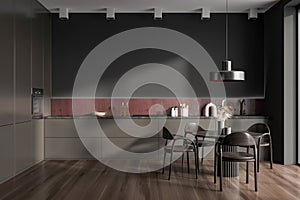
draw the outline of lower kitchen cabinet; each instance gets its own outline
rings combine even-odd
[[[244,117],[246,118],[234,118],[226,120],[225,125],[232,128],[233,131],[243,131],[247,130],[250,126],[256,123],[268,123],[268,118],[263,117],[259,118],[260,117],[254,118],[250,118]]]
[[[14,175],[14,142],[13,125],[7,125],[9,126],[4,126],[0,127],[0,175],[0,183],[6,180]]]
[[[150,137],[152,138],[136,138],[130,137],[132,138],[102,138],[102,158],[105,159],[120,159],[124,160],[129,159],[144,160],[142,159],[152,160],[156,160],[158,159],[158,155],[156,151],[159,148],[158,143],[158,138]]]
[[[169,118],[165,120],[160,118],[152,119],[153,124],[149,125],[151,119],[145,118],[135,118],[131,120],[130,118],[124,118],[118,119],[118,125],[114,119],[109,118],[97,119],[104,133],[103,135],[94,126],[95,119],[83,118],[78,120],[81,129],[84,133],[84,137],[79,137],[72,118],[51,118],[49,119],[45,119],[45,159],[92,159],[95,157],[100,157],[104,159],[123,159],[129,154],[124,154],[124,151],[136,153],[143,153],[152,152],[163,147],[164,147],[165,141],[162,137],[161,127],[165,126],[174,134],[178,133],[183,136],[186,123],[191,122],[196,122],[205,129],[212,130],[216,130],[217,120],[212,118]],[[246,130],[251,124],[258,123],[267,122],[267,118],[258,116],[258,118],[234,118],[226,121],[226,126],[231,126],[233,131],[239,131]],[[205,148],[205,152],[206,158],[213,158],[212,149],[214,148]],[[137,125],[143,128],[138,129],[129,122],[133,122]],[[157,155],[148,157],[148,159],[157,159],[159,155]],[[87,145],[88,151],[82,141],[83,139]],[[126,128],[120,128],[119,125]],[[93,152],[92,155],[88,152]]]
[[[33,120],[32,121],[32,143],[33,163],[35,164],[43,160],[44,160],[44,120],[42,119],[35,119]]]
[[[214,119],[201,119],[197,118],[185,119],[186,118],[181,119],[176,118],[174,119],[167,119],[164,125],[163,123],[161,126],[165,126],[172,134],[184,135],[185,131],[185,127],[187,123],[195,123],[199,124],[202,128],[209,130],[215,130],[216,126],[216,120]]]
[[[84,138],[80,138],[77,132],[74,121],[73,119],[45,119],[45,159],[93,159],[100,156],[101,149],[100,148],[101,142],[99,133],[93,128],[93,119],[78,119],[78,125],[84,130]],[[83,140],[86,145],[87,143],[87,149],[82,142]]]
[[[16,173],[20,173],[21,172],[32,165],[34,160],[33,157],[33,140],[32,129],[32,125],[31,121],[27,122],[21,123],[15,125],[15,163]]]
[[[150,119],[133,119],[134,123],[138,126],[144,127],[148,125],[148,128],[141,128],[141,130],[137,131],[134,126],[130,125],[129,119],[122,119],[118,120],[119,125],[128,130],[126,131],[122,130],[113,119],[98,119],[104,134],[101,134],[93,125],[93,119],[80,119],[76,122],[80,124],[80,128],[84,133],[84,137],[79,137],[73,119],[45,119],[45,159],[92,159],[95,157],[116,158],[124,158],[117,150],[110,145],[110,142],[115,145],[127,151],[138,152],[142,152],[155,151],[158,147],[158,141],[157,137],[159,137],[158,124],[158,120],[154,120],[152,125],[150,126]],[[133,136],[143,136],[140,138],[136,138]],[[85,146],[82,141],[88,145]],[[91,152],[93,152],[91,156]]]
[[[51,159],[55,160],[56,159],[93,159],[95,158],[88,152],[91,151],[93,155],[97,155],[95,157],[100,157],[100,147],[101,143],[100,138],[85,138],[83,139],[86,144],[87,144],[88,150],[85,147],[80,138],[45,138],[45,159],[51,160]]]

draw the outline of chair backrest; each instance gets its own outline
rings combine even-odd
[[[222,145],[239,146],[243,147],[247,147],[256,146],[256,143],[253,137],[249,134],[245,132],[235,132],[225,136],[225,138],[223,140]]]
[[[190,122],[186,124],[185,128],[185,132],[197,133],[199,131],[204,131],[204,130],[201,126],[196,123],[192,122]]]
[[[163,127],[163,138],[167,140],[173,140],[174,138],[172,134],[170,132],[166,127]]]
[[[247,129],[247,131],[261,133],[270,133],[270,130],[268,125],[263,123],[257,123],[255,124],[254,124]]]

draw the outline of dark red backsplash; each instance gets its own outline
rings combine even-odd
[[[134,98],[130,99],[126,98],[122,99],[118,98],[114,99],[106,98],[99,98],[95,100],[95,105],[91,104],[92,100],[90,99],[73,99],[74,103],[78,109],[76,115],[84,115],[89,114],[95,111],[101,111],[105,112],[111,116],[112,108],[117,115],[122,115],[122,102],[126,103],[128,101],[130,115],[145,115],[149,114],[149,109],[152,107],[150,114],[165,114],[162,112],[168,112],[170,108],[175,106],[179,107],[179,102],[184,103],[189,105],[189,116],[198,116],[199,114],[203,115],[203,110],[206,104],[212,102],[217,105],[221,105],[222,99],[206,99],[200,98],[196,99],[188,98],[182,98],[178,99],[174,98]],[[57,99],[53,98],[51,101],[51,112],[52,116],[73,116],[72,107],[72,99]],[[246,103],[245,108],[247,115],[264,115],[264,99],[246,99]],[[234,109],[234,114],[239,116],[240,108],[239,99],[235,98],[230,99],[226,99],[226,105],[231,105]],[[154,105],[158,104],[164,107],[164,111],[163,111],[155,106]]]

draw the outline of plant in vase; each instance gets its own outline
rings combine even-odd
[[[217,113],[218,129],[218,133],[221,134],[222,132],[222,130],[225,126],[225,122],[227,119],[232,117],[233,113],[233,108],[230,106],[226,106],[225,104],[225,100],[223,100],[221,105],[217,107]]]

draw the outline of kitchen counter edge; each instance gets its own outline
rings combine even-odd
[[[119,116],[115,117],[111,116],[105,116],[101,117],[97,116],[45,116],[44,119],[90,119],[88,118],[93,119],[97,118],[100,119],[135,119],[150,119],[148,118],[157,119],[165,118],[168,119],[217,119],[213,117],[198,116],[180,117],[162,116]],[[233,116],[229,119],[268,119],[268,116],[256,115],[251,115],[247,116]]]

